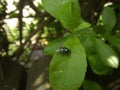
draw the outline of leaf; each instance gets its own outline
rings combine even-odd
[[[83,86],[84,90],[103,90],[101,86],[96,82],[91,80],[86,80],[83,82]]]
[[[81,22],[81,23],[77,28],[77,30],[79,30],[87,28],[91,26],[91,24],[85,21]]]
[[[101,43],[97,44],[95,43],[96,41],[97,40],[95,39],[100,40],[95,37],[94,32],[93,34],[89,28],[87,29],[88,28],[81,30],[77,31],[77,34],[79,38],[80,39],[82,44],[84,47],[86,51],[88,60],[91,68],[93,72],[99,75],[105,75],[111,73],[112,69],[112,68],[105,64],[104,65],[105,62],[104,61],[106,61],[108,65],[107,59],[109,58],[104,58],[104,60],[103,60],[102,55],[98,55],[101,54],[97,52],[99,52],[97,48],[99,48],[99,46],[103,47],[101,46],[103,45],[98,45]],[[101,48],[100,49],[103,51]],[[105,55],[104,57],[106,57]],[[103,53],[104,55],[104,52]]]
[[[79,88],[83,81],[85,76],[87,64],[86,60],[86,56],[85,51],[78,38],[74,36],[74,37],[71,38],[67,40],[66,41],[63,45],[71,50],[71,54],[69,55],[64,55],[59,53],[55,53],[50,64],[49,71],[49,77],[51,85],[53,88],[53,90],[77,90]]]
[[[115,13],[113,9],[114,8],[109,7],[105,7],[102,13],[103,22],[106,33],[110,33],[110,32],[115,24],[116,24],[116,18]]]
[[[76,27],[80,24],[81,20],[80,8],[78,2],[78,0],[42,0],[43,7],[44,7],[47,12],[48,12],[62,23],[64,27],[71,30],[72,31],[76,28],[78,28]]]
[[[91,41],[93,41],[91,37],[94,37],[94,33],[92,32],[91,31],[89,28],[86,28],[79,30],[75,32],[79,38],[86,51],[87,55],[88,54],[94,53],[94,49],[95,50],[93,46],[93,42]]]
[[[102,42],[101,40],[97,39],[94,38],[94,45],[96,52],[100,58],[103,64],[108,66],[112,68],[118,68],[119,64],[119,60],[114,50],[108,45]]]
[[[93,54],[91,55],[87,55],[90,66],[93,72],[98,75],[106,75],[111,73],[113,69],[103,64],[101,60],[98,56],[97,54]]]
[[[71,37],[70,33],[69,35],[67,35],[61,38],[54,40],[47,45],[44,49],[44,53],[47,55],[53,55],[57,49],[61,46],[62,46],[62,43],[66,41],[65,40]]]
[[[110,34],[105,34],[104,37],[112,44],[116,47],[117,47],[117,48],[120,52],[120,39],[114,36],[108,35]]]

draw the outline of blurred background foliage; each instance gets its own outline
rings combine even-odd
[[[47,13],[44,10],[41,5],[41,1],[39,0],[19,0],[21,1],[15,0],[10,0],[12,1],[6,0],[1,0],[0,3],[0,57],[1,59],[9,57],[15,60],[20,61],[18,60],[27,61],[29,56],[29,55],[32,50],[33,45],[38,43],[42,46],[39,46],[42,48],[50,41],[54,39],[62,36],[65,31],[61,24]]]

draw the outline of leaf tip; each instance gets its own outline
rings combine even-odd
[[[120,67],[119,66],[119,61],[117,57],[115,56],[110,56],[108,59],[108,61],[111,67],[116,68]]]

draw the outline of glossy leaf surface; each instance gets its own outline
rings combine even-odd
[[[94,45],[96,52],[99,56],[103,64],[104,64],[112,68],[118,68],[119,64],[119,60],[116,53],[115,52],[111,47],[104,43],[100,40],[98,39],[93,39],[95,40]]]
[[[43,7],[44,7],[47,12],[48,12],[62,23],[64,27],[71,30],[72,32],[81,22],[81,20],[80,7],[78,3],[78,0],[42,0]]]
[[[78,38],[77,37],[73,37],[69,39],[63,44],[63,45],[69,49],[70,51],[71,49],[71,51],[70,55],[58,53],[56,52],[54,55],[50,64],[49,73],[50,71],[50,77],[49,77],[51,85],[53,88],[53,90],[77,90],[82,83],[84,79],[86,71],[87,64],[86,60],[86,56],[85,51]]]

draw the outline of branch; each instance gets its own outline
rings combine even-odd
[[[19,27],[19,33],[20,37],[19,35],[20,45],[22,45],[23,33],[22,34],[23,26],[22,24],[23,20],[22,22],[23,14],[23,0],[19,0],[18,8],[19,10],[19,14],[18,18],[19,24],[18,29]]]
[[[44,26],[48,25],[52,20],[53,22],[53,18],[51,16],[48,20],[44,21],[41,22],[40,26],[29,35],[27,37],[24,43],[15,51],[11,57],[14,58],[16,59],[14,60],[19,60],[19,58],[24,51],[24,49],[26,45],[30,40],[38,31],[43,29],[44,27]]]
[[[45,12],[41,12],[37,9],[32,0],[27,0],[28,3],[31,8],[35,11],[37,16],[42,17],[49,16],[49,14]]]

